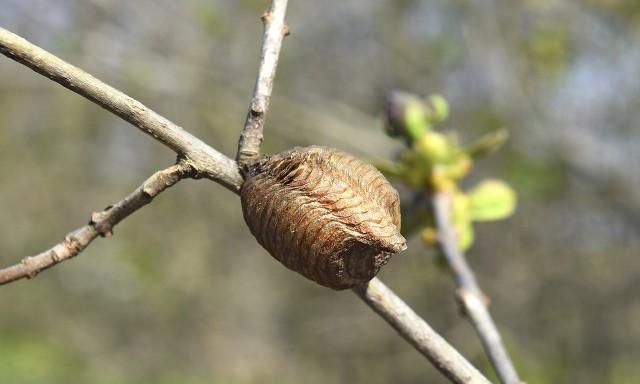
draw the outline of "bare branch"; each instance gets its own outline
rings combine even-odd
[[[39,272],[77,255],[89,245],[96,237],[109,235],[115,225],[141,207],[147,204],[160,192],[186,177],[206,177],[238,193],[242,182],[237,163],[223,155],[173,123],[149,109],[139,102],[12,33],[0,28],[0,52],[90,100],[131,123],[178,153],[180,160],[179,164],[154,174],[139,188],[123,200],[102,212],[93,214],[89,224],[67,235],[63,241],[47,251],[32,257],[25,258],[20,264],[0,270],[0,284],[34,276]],[[456,383],[487,383],[488,381],[408,307],[404,302],[378,280],[374,279],[368,285],[354,290],[360,297],[449,378]],[[244,162],[258,157],[265,115],[268,107],[278,55],[286,27],[283,22],[287,0],[273,0],[271,9],[265,16],[265,40],[258,79],[248,118],[239,146],[238,158]]]
[[[235,162],[217,151],[169,120],[161,116],[138,101],[104,83],[87,73],[34,45],[22,38],[0,27],[0,53],[26,66],[86,98],[134,125],[157,140],[161,142],[187,160],[196,170],[200,176],[209,178],[232,190],[236,189],[242,180]]]
[[[264,32],[258,73],[255,87],[244,127],[240,137],[236,159],[241,166],[260,158],[260,147],[263,140],[263,130],[266,116],[268,109],[283,38],[290,32],[284,20],[287,6],[287,0],[272,0],[270,9],[261,17],[264,24]]]
[[[493,365],[501,382],[507,384],[520,384],[521,382],[504,346],[497,328],[487,308],[488,300],[479,287],[472,271],[463,254],[458,247],[450,218],[450,210],[451,200],[449,195],[443,192],[433,194],[433,205],[438,231],[439,246],[453,274],[458,288],[457,295],[465,313],[469,318],[480,338],[485,350]]]
[[[367,284],[354,288],[355,293],[368,305],[387,322],[404,338],[429,360],[444,375],[454,383],[490,383],[486,378],[438,334],[403,301],[378,279],[374,278]]]
[[[159,194],[182,179],[194,175],[194,170],[188,165],[182,162],[155,173],[133,192],[122,200],[100,212],[96,212],[91,215],[90,223],[66,235],[63,241],[51,248],[37,255],[25,258],[18,264],[0,270],[0,285],[8,283],[24,278],[33,278],[41,271],[74,257],[84,250],[91,242],[99,236],[111,236],[114,226],[137,210],[149,203]]]

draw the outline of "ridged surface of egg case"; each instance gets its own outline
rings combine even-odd
[[[347,289],[372,279],[392,255],[405,249],[407,243],[400,233],[400,205],[397,192],[375,167],[348,154],[334,149],[314,146],[294,149],[263,159],[249,167],[241,191],[241,198],[244,218],[256,240],[274,257],[287,267],[322,285],[335,289]]]

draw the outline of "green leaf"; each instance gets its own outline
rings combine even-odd
[[[488,221],[499,220],[508,217],[515,211],[516,203],[516,193],[509,185],[502,181],[498,180],[487,180],[482,182],[469,192],[471,218],[475,221]]]

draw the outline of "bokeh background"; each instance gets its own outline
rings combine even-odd
[[[491,175],[509,181],[519,193],[519,211],[509,220],[477,226],[477,241],[468,256],[486,293],[492,298],[492,311],[523,378],[529,383],[640,383],[640,228],[640,4],[637,0],[515,1],[405,0],[291,1],[287,17],[292,33],[285,41],[266,130],[265,151],[271,153],[296,145],[319,144],[333,146],[372,160],[392,159],[403,145],[385,136],[381,116],[383,91],[398,88],[422,94],[441,93],[451,102],[451,117],[445,125],[465,141],[499,128],[509,128],[512,138],[503,151],[477,164],[472,181]],[[0,288],[0,383],[435,383],[446,382],[421,356],[351,293],[326,290],[284,269],[258,246],[243,223],[238,198],[209,181],[184,181],[116,228],[114,238],[97,241],[79,257],[31,279]],[[262,31],[259,18],[269,2],[253,0],[54,0],[0,0],[0,24],[130,94],[232,157],[254,83]],[[18,64],[0,56],[0,262],[5,266],[50,247],[69,231],[87,222],[90,213],[120,199],[156,170],[172,163],[175,155],[122,120]],[[453,281],[417,239],[411,239],[408,251],[397,257],[381,272],[381,278],[476,365],[491,376],[491,370],[473,330],[455,306]]]

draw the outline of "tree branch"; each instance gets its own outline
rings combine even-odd
[[[480,338],[484,348],[501,382],[507,384],[520,384],[521,382],[504,346],[497,328],[488,310],[487,305],[488,300],[479,288],[474,275],[463,254],[458,247],[450,218],[451,202],[450,196],[444,192],[436,192],[433,197],[433,207],[437,225],[439,246],[453,274],[458,288],[457,295],[465,313],[469,318]]]
[[[214,149],[169,120],[161,116],[141,103],[50,53],[32,44],[26,40],[0,27],[0,53],[24,65],[80,95],[129,122],[165,145],[187,160],[200,176],[209,178],[232,190],[237,189],[242,180],[235,162]]]
[[[387,322],[406,340],[411,344],[422,354],[444,375],[454,383],[490,383],[486,378],[438,334],[403,301],[378,279],[374,278],[367,284],[354,288],[354,292],[368,305]]]
[[[24,278],[33,278],[41,271],[74,257],[84,250],[91,242],[99,236],[111,236],[114,226],[137,210],[151,202],[156,196],[182,179],[194,175],[194,170],[183,161],[170,167],[155,173],[133,192],[122,200],[100,212],[93,213],[88,224],[66,235],[63,241],[51,248],[37,255],[25,258],[18,264],[0,270],[0,285],[8,283]]]
[[[151,176],[142,186],[120,202],[102,212],[93,214],[89,224],[67,235],[63,241],[47,251],[32,257],[25,258],[20,264],[0,270],[0,284],[34,276],[39,272],[77,255],[97,237],[109,235],[116,224],[141,207],[147,204],[160,192],[186,177],[206,177],[226,187],[237,194],[243,181],[236,162],[228,158],[181,128],[125,94],[103,83],[92,76],[37,47],[15,34],[0,28],[0,53],[28,67],[92,101],[136,126],[177,153],[180,160],[178,164]],[[405,304],[378,280],[374,279],[367,286],[355,289],[359,296],[450,379],[457,383],[487,383],[483,377]],[[273,0],[271,11],[265,16],[265,40],[277,39],[277,43],[267,43],[262,55],[270,64],[261,65],[256,90],[243,135],[245,144],[240,141],[238,158],[245,161],[258,156],[264,122],[272,87],[276,64],[282,38],[286,31],[283,21],[287,0]]]
[[[260,147],[263,140],[263,130],[266,116],[268,109],[283,38],[290,33],[284,20],[287,6],[287,0],[272,0],[270,9],[261,17],[264,24],[264,32],[258,73],[244,128],[240,137],[236,159],[241,166],[258,159],[260,155]]]

